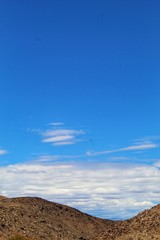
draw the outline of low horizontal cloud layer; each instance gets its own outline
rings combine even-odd
[[[79,209],[88,213],[106,218],[119,219],[123,219],[131,217],[143,209],[151,207],[159,202],[160,196],[159,184],[160,180],[160,173],[159,162],[152,165],[145,165],[141,164],[137,165],[129,164],[118,164],[89,162],[85,163],[81,162],[77,163],[73,161],[69,163],[50,162],[45,163],[45,157],[40,157],[39,161],[22,164],[17,164],[0,167],[0,194],[8,196],[20,196],[24,195],[35,196],[39,196],[57,202],[66,204]]]

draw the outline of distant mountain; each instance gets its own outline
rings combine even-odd
[[[160,240],[160,205],[158,205],[149,210],[144,211],[132,219],[124,221],[116,221],[106,220],[90,216],[68,206],[51,202],[38,198],[27,197],[13,198],[5,198],[0,195],[0,240],[8,240],[11,236],[18,235],[24,236],[28,239],[37,240],[109,240]]]

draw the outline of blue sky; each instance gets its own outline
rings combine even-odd
[[[1,67],[0,76],[1,83],[0,94],[1,111],[0,120],[0,162],[1,194],[9,196],[34,195],[43,197],[53,201],[64,203],[97,216],[116,219],[131,217],[139,211],[159,203],[160,193],[158,187],[160,176],[160,160],[159,156],[160,140],[160,114],[159,110],[160,96],[160,66],[160,30],[159,1],[115,1],[75,1],[71,0],[51,1],[21,1],[1,0],[0,5],[0,12],[1,52],[0,63]]]

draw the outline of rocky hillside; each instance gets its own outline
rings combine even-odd
[[[0,240],[8,240],[11,236],[18,235],[24,236],[28,239],[37,240],[43,239],[48,240],[116,240],[160,240],[160,205],[157,206],[149,210],[143,212],[131,219],[126,221],[115,221],[99,219],[83,213],[77,210],[61,204],[54,203],[38,198],[24,197],[26,198],[8,198],[0,197]]]

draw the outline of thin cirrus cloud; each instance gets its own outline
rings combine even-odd
[[[58,127],[56,126],[61,126],[65,124],[61,122],[52,122],[50,123],[48,124],[50,125],[55,126]]]
[[[138,151],[157,148],[159,147],[159,144],[153,143],[149,143],[147,144],[143,144],[130,146],[126,147],[113,150],[109,150],[96,152],[90,152],[92,151],[87,152],[87,156],[88,155],[92,156],[91,155],[97,156],[95,155],[101,155],[113,153],[119,152],[132,151]]]
[[[0,149],[0,155],[4,155],[8,153],[8,151],[3,149]]]
[[[71,145],[76,143],[83,140],[81,139],[83,138],[79,137],[85,134],[84,130],[80,130],[66,129],[51,129],[46,131],[41,134],[43,138],[42,141],[42,142],[46,143],[50,143],[55,146],[66,145]]]
[[[69,140],[74,139],[74,136],[68,135],[64,135],[60,136],[50,137],[43,140],[43,142],[64,142]]]
[[[67,145],[71,145],[76,143],[73,141],[65,141],[67,142],[63,141],[65,142],[62,141],[60,142],[58,142],[54,143],[54,146],[58,146]]]

